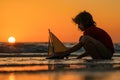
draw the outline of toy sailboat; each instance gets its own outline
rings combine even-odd
[[[49,37],[48,50],[48,58],[52,56],[54,57],[56,55],[56,53],[62,52],[65,52],[67,49],[61,41],[49,30]],[[61,54],[57,54],[58,55],[65,55],[62,53]]]

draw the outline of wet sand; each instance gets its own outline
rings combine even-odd
[[[4,58],[0,58],[0,80],[120,80],[120,75],[119,77],[120,71],[120,58],[118,57],[113,57],[113,59],[111,60],[92,60],[88,57],[83,59],[76,59],[73,57],[69,58],[71,59],[67,59],[51,60],[45,59],[45,57],[11,57],[8,57]]]
[[[22,72],[17,73],[19,72],[15,73],[17,72],[12,73],[14,72],[8,73],[0,73],[0,79],[3,80],[120,80],[120,75],[119,77],[120,72],[118,71],[102,72],[93,72],[95,71],[91,72],[87,72],[73,71],[56,71],[54,72],[24,72],[20,73]]]

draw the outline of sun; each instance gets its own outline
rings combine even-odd
[[[15,37],[11,36],[8,38],[8,42],[11,43],[15,43],[16,41]]]

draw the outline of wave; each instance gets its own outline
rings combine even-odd
[[[13,44],[5,43],[0,43],[0,53],[47,53],[48,51],[48,43],[46,42],[44,43],[40,42],[28,43],[24,42],[26,43],[17,43]],[[115,43],[114,45],[115,53],[120,53],[120,43]],[[75,45],[77,43],[64,43],[65,46],[69,48]],[[81,49],[76,52],[82,52],[80,53],[84,52],[84,50],[82,47]]]

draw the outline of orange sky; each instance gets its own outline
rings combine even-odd
[[[0,42],[6,42],[9,36],[13,36],[15,37],[17,42],[43,42],[48,41],[48,28],[50,28],[53,33],[62,41],[67,42],[78,42],[79,36],[83,35],[82,34],[82,32],[78,30],[77,25],[76,25],[72,22],[72,18],[74,17],[80,12],[84,10],[85,10],[89,12],[93,15],[94,19],[96,22],[98,27],[99,27],[105,30],[109,33],[113,40],[113,42],[120,42],[120,36],[117,34],[120,34],[120,9],[120,0],[0,0]]]

